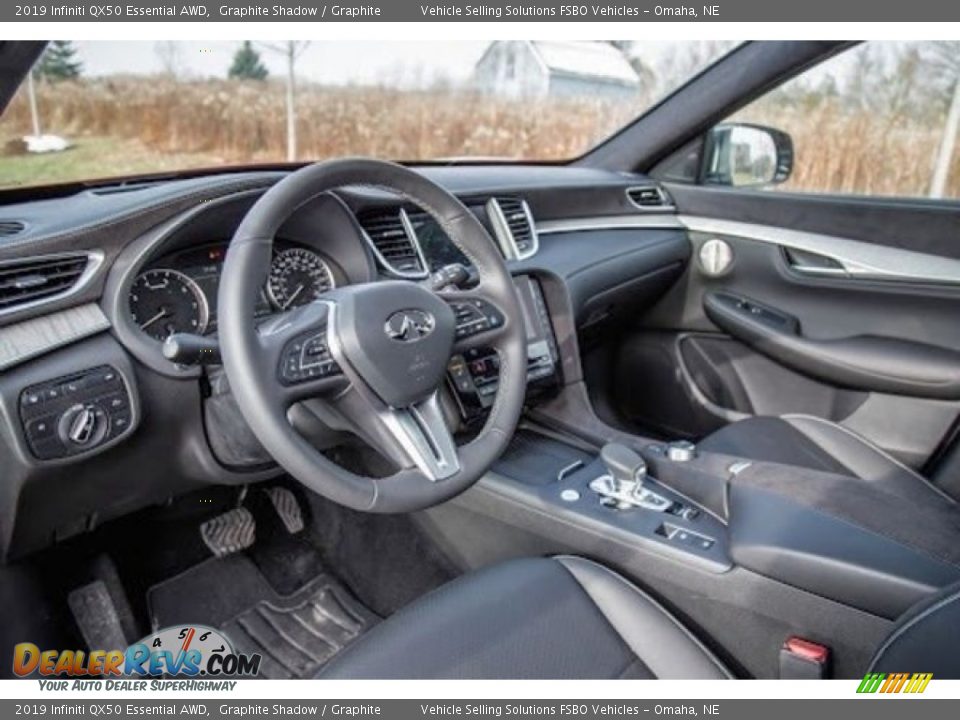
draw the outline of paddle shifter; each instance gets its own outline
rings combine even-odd
[[[609,442],[601,450],[600,457],[607,469],[607,474],[602,475],[591,481],[589,488],[601,496],[603,504],[619,510],[634,508],[642,508],[660,512],[668,509],[674,503],[644,486],[644,481],[647,477],[647,464],[640,455],[624,445]]]

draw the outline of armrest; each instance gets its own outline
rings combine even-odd
[[[949,400],[960,399],[960,352],[922,343],[877,336],[855,336],[834,340],[814,340],[803,336],[797,318],[776,309],[749,299],[725,293],[707,293],[704,298],[704,308],[707,315],[718,327],[757,350],[802,373],[840,386],[863,390]]]

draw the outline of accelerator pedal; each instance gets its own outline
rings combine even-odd
[[[293,534],[301,532],[305,526],[303,515],[298,501],[294,493],[287,488],[276,486],[264,490],[288,533]]]
[[[217,557],[223,557],[250,547],[254,544],[256,537],[256,524],[252,513],[244,507],[239,507],[222,514],[203,523],[200,527],[201,536],[208,549]]]

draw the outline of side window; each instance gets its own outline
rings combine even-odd
[[[960,125],[960,42],[872,42],[859,45],[809,70],[750,104],[708,134],[701,179],[703,183],[771,188],[794,192],[960,199],[960,153],[957,148]]]

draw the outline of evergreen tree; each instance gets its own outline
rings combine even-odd
[[[232,79],[238,79],[265,80],[268,74],[268,70],[262,62],[259,54],[249,41],[244,41],[235,54],[227,76]]]
[[[71,41],[52,41],[45,50],[36,67],[36,73],[41,78],[53,82],[78,78],[82,71],[82,64],[76,57],[76,49]]]

